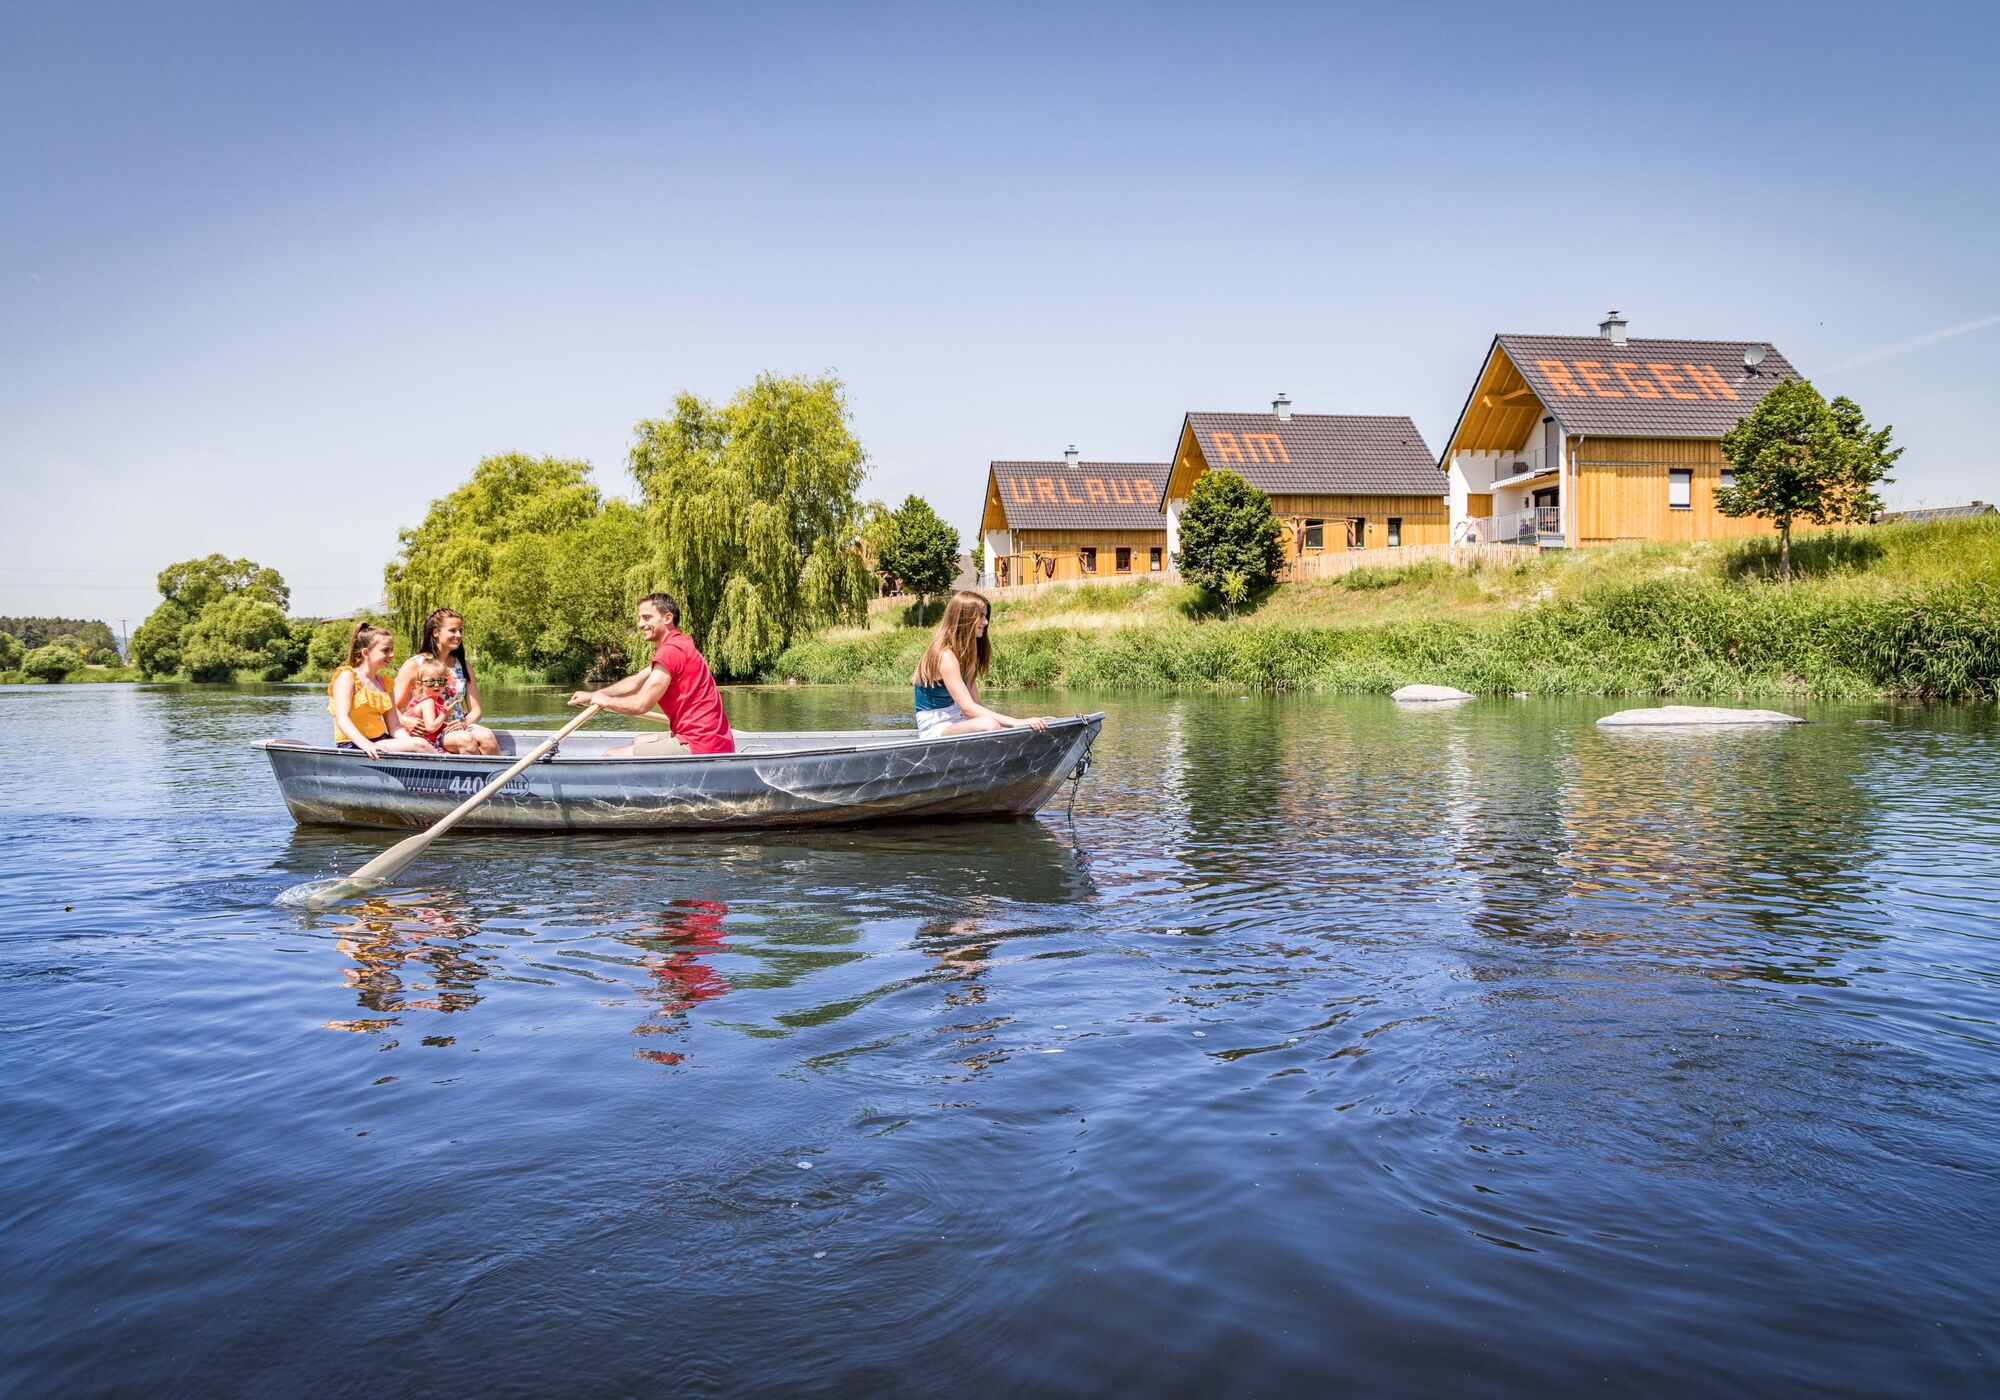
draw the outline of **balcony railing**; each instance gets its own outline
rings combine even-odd
[[[1561,546],[1565,539],[1560,507],[1540,506],[1496,514],[1490,517],[1468,519],[1460,532],[1460,543],[1510,543]]]

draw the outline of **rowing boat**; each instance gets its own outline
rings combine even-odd
[[[630,733],[571,734],[550,757],[531,765],[463,823],[468,828],[536,830],[679,830],[842,825],[916,819],[1029,816],[1049,801],[1066,778],[1080,777],[1104,717],[1099,713],[1050,721],[1045,731],[1021,728],[924,740],[909,730],[738,733],[733,755],[605,757],[603,751],[630,741]],[[425,826],[439,819],[553,731],[498,730],[499,756],[385,753],[376,761],[359,752],[287,739],[259,740],[296,822],[395,828]]]

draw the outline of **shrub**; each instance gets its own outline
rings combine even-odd
[[[21,670],[30,676],[51,683],[59,683],[69,674],[83,666],[83,658],[65,645],[46,645],[27,652],[21,663]]]

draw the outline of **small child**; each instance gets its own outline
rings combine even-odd
[[[440,660],[431,657],[420,665],[408,707],[402,713],[403,723],[410,733],[426,741],[440,752],[444,751],[442,737],[451,721],[448,697],[452,677],[448,666]]]

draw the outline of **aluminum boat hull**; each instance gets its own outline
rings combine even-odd
[[[822,826],[919,819],[1028,816],[1040,809],[1085,758],[1101,727],[1102,713],[1051,721],[1046,731],[1018,729],[926,740],[909,731],[740,733],[738,753],[714,756],[600,757],[604,750],[630,741],[632,733],[574,734],[549,758],[533,764],[463,822],[469,830],[687,830]],[[373,761],[358,752],[282,739],[260,741],[290,811],[297,823],[399,828],[424,827],[442,817],[554,731],[504,730],[499,757],[387,754]]]

